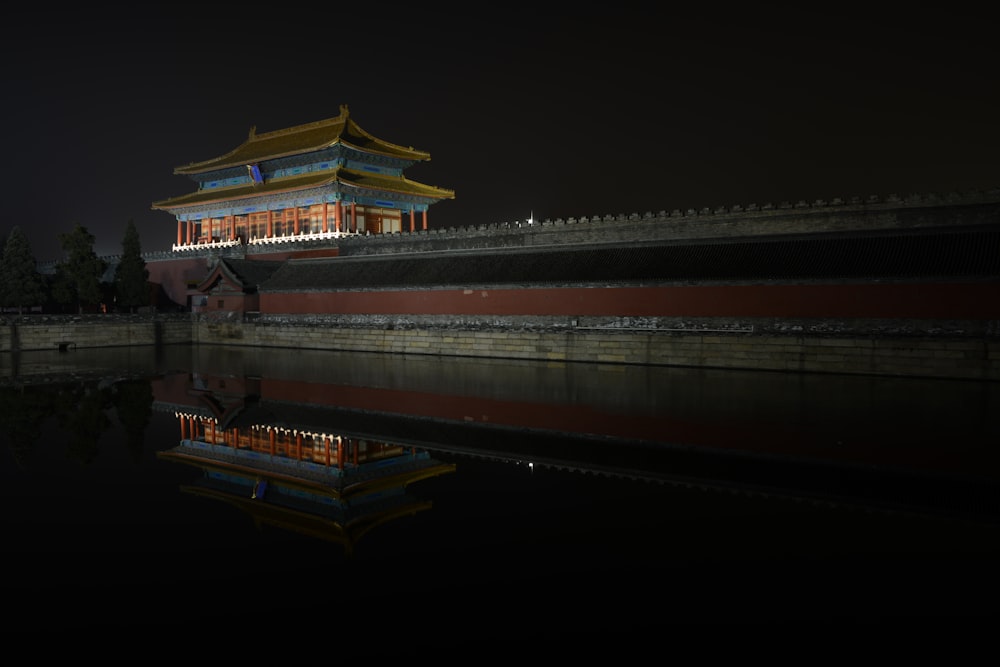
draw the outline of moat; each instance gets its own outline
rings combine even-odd
[[[997,383],[344,353],[302,350],[238,350],[204,346],[165,346],[21,353],[4,356],[0,387],[3,398],[4,596],[16,611],[9,628],[24,631],[171,624],[219,629],[322,627],[338,636],[338,655],[407,655],[441,646],[483,648],[503,639],[589,640],[591,648],[630,651],[666,624],[925,624],[937,627],[994,623],[997,615],[981,603],[1000,590],[994,564],[1000,553],[1000,399]],[[101,616],[81,612],[79,600],[108,601]]]

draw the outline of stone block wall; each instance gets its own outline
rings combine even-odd
[[[156,345],[187,344],[191,342],[191,315],[165,316],[92,315],[76,316],[35,316],[29,316],[0,319],[0,353],[8,353],[15,350],[21,351]]]
[[[271,323],[200,321],[194,325],[193,343],[208,345],[321,349],[365,352],[519,359],[545,361],[658,365],[827,373],[841,373],[988,380],[1000,380],[1000,343],[997,339],[912,337],[884,338],[759,335],[743,333],[695,333],[652,331],[537,331],[504,329],[486,330],[464,330],[433,328],[371,328]]]
[[[188,315],[124,316],[96,315],[79,317],[61,316],[8,318],[0,323],[0,353],[35,350],[168,345],[191,345],[269,348],[293,348],[419,355],[568,362],[651,365],[763,370],[803,373],[840,373],[1000,381],[1000,341],[994,336],[931,336],[801,335],[746,331],[698,331],[570,328],[534,330],[502,327],[468,329],[434,326],[381,327],[347,326],[318,322],[260,322],[198,318]]]

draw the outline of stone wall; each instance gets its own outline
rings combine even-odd
[[[502,328],[481,330],[434,328],[372,328],[328,326],[321,324],[263,323],[201,320],[194,325],[194,342],[201,345],[303,348],[387,353],[522,359],[543,361],[659,365],[829,373],[839,373],[988,380],[1000,380],[1000,340],[983,338],[905,336],[893,337],[762,335],[751,332],[704,331],[700,332],[578,329],[533,331]]]
[[[0,353],[8,353],[15,350],[20,351],[62,349],[182,344],[190,344],[192,336],[191,314],[171,315],[84,315],[78,316],[36,315],[0,318]]]
[[[504,327],[464,329],[452,326],[366,327],[333,325],[321,322],[258,322],[229,319],[196,318],[189,315],[98,315],[90,316],[26,316],[0,320],[0,352],[128,346],[189,345],[311,349],[430,355],[444,358],[456,356],[565,362],[656,365],[828,373],[843,373],[1000,381],[1000,340],[993,336],[874,336],[777,334],[743,329],[698,331],[587,327],[530,330]]]

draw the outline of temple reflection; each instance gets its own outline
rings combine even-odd
[[[413,483],[457,470],[456,460],[468,457],[690,488],[898,512],[974,517],[994,521],[999,518],[997,457],[981,446],[993,428],[965,432],[951,424],[940,430],[920,421],[924,412],[886,420],[889,427],[867,419],[862,398],[848,411],[845,402],[808,404],[801,414],[755,409],[751,423],[733,402],[717,401],[713,411],[688,412],[689,401],[663,406],[641,401],[611,404],[606,399],[567,401],[559,395],[519,397],[501,392],[488,381],[464,383],[460,389],[435,383],[371,382],[360,372],[328,382],[316,373],[275,371],[261,376],[210,370],[168,373],[152,378],[155,410],[173,413],[178,423],[179,445],[158,454],[161,459],[200,467],[204,477],[183,491],[228,502],[250,515],[258,525],[272,525],[342,544],[349,554],[365,532],[388,521],[432,507],[409,493]],[[829,415],[817,408],[833,404]]]
[[[415,447],[333,432],[325,426],[289,426],[258,402],[259,381],[252,378],[215,378],[190,374],[189,405],[174,412],[179,424],[180,443],[174,448],[156,453],[160,459],[195,466],[204,472],[196,484],[182,485],[182,491],[229,503],[250,515],[258,527],[267,525],[341,544],[349,555],[358,541],[369,531],[386,522],[430,508],[432,504],[409,493],[408,487],[419,480],[455,471],[455,465],[433,459],[427,451]],[[163,395],[176,376],[153,381]]]
[[[873,623],[965,614],[991,595],[1000,543],[1000,396],[996,383],[571,364],[276,350],[164,347],[33,353],[0,359],[0,470],[9,507],[3,522],[13,629],[76,627],[90,619],[96,632],[136,621],[153,628],[175,627],[180,603],[188,621],[227,631],[297,615],[329,624],[357,618],[346,640],[366,655],[386,641],[385,609],[406,609],[405,637],[394,624],[391,639],[430,653],[461,638],[483,638],[471,651],[508,640],[526,627],[545,636],[554,624],[575,629],[572,642],[609,629],[650,638],[672,623],[694,619],[710,628],[742,620],[823,625],[840,618]],[[101,599],[116,616],[79,614],[79,599]],[[503,629],[503,638],[478,634],[486,626]],[[646,602],[672,613],[648,615]],[[593,610],[614,610],[597,625]],[[509,610],[521,610],[513,629]]]

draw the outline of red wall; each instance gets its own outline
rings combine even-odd
[[[573,316],[596,316],[780,317],[986,319],[1000,318],[1000,282],[897,283],[896,284],[726,285],[694,286],[489,289],[453,289],[312,293],[261,293],[260,312],[282,314],[538,315]]]
[[[203,296],[192,288],[188,289],[189,284],[196,285],[202,282],[208,275],[214,264],[213,259],[201,256],[188,258],[173,258],[161,260],[146,260],[150,274],[149,281],[160,285],[163,291],[174,303],[184,306],[190,306],[188,295]],[[269,254],[249,255],[247,259],[255,260],[280,261],[295,258],[311,258],[334,257],[339,255],[339,248],[325,248],[312,250],[277,252]],[[153,304],[162,307],[168,304]]]

